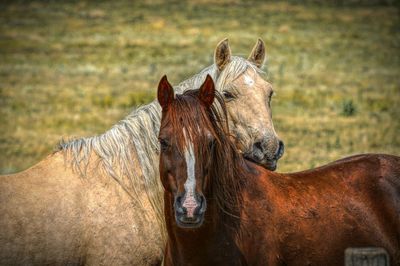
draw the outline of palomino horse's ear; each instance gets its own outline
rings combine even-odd
[[[199,99],[208,107],[210,107],[212,104],[214,100],[215,94],[215,88],[214,83],[210,75],[207,75],[207,76],[204,82],[200,88],[199,93]]]
[[[157,98],[160,105],[161,105],[162,109],[167,109],[168,106],[173,102],[174,98],[174,92],[173,88],[169,82],[168,83],[167,77],[165,74],[161,79],[158,86]]]
[[[263,66],[265,58],[265,45],[263,41],[259,38],[250,55],[248,58],[248,60],[254,64],[259,68],[260,68]]]
[[[219,42],[215,50],[214,57],[214,61],[220,71],[222,71],[225,67],[231,60],[231,51],[229,45],[228,40],[227,38]]]

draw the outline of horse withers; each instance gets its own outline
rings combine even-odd
[[[158,100],[163,109],[159,137],[161,146],[160,163],[160,178],[164,187],[165,216],[168,238],[165,254],[165,265],[343,265],[345,249],[349,247],[382,247],[387,250],[394,265],[400,265],[400,157],[388,155],[369,154],[353,156],[312,170],[290,174],[275,173],[244,159],[230,139],[223,99],[215,91],[212,79],[208,77],[199,90],[188,91],[174,97],[173,89],[164,76],[160,82],[158,90]]]

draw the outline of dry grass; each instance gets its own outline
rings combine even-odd
[[[265,68],[277,92],[273,104],[275,128],[286,144],[286,153],[280,162],[280,171],[293,171],[317,166],[350,154],[369,152],[382,152],[400,155],[400,20],[396,7],[342,7],[255,2],[227,1],[203,1],[196,3],[173,2],[166,4],[155,1],[134,4],[129,1],[79,2],[40,1],[0,4],[0,173],[15,172],[29,167],[50,153],[61,137],[84,136],[101,133],[127,114],[134,105],[146,103],[154,98],[156,85],[162,74],[166,73],[171,81],[178,82],[212,63],[212,52],[218,41],[225,37],[229,38],[234,53],[247,56],[257,37],[265,39],[269,57]]]

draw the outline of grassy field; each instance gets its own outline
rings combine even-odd
[[[0,174],[23,170],[39,161],[51,152],[61,138],[93,135],[102,133],[127,114],[137,105],[146,103],[154,98],[158,81],[165,72],[173,83],[177,83],[211,64],[214,47],[220,39],[228,37],[234,54],[247,56],[259,36],[267,45],[268,60],[265,67],[266,78],[272,82],[276,92],[273,104],[275,129],[286,144],[286,152],[279,165],[279,171],[294,171],[317,166],[351,154],[370,152],[382,152],[400,155],[400,11],[394,6],[343,6],[261,2],[215,1],[192,3],[177,1],[167,4],[155,1],[136,3],[130,1],[84,2],[51,1],[0,3]]]

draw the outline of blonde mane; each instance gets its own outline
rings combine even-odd
[[[67,158],[71,158],[72,167],[78,171],[82,176],[86,175],[91,153],[98,157],[98,169],[104,172],[118,182],[127,193],[141,204],[137,188],[143,187],[156,214],[162,234],[165,232],[163,208],[162,186],[160,181],[158,169],[158,160],[159,148],[158,137],[161,115],[161,108],[158,102],[154,101],[134,110],[126,117],[103,134],[96,136],[76,139],[60,143],[58,150],[63,151]],[[232,56],[230,63],[226,65],[222,72],[219,72],[215,64],[211,65],[192,77],[182,82],[174,88],[177,93],[182,93],[187,90],[199,88],[208,73],[215,82],[217,91],[222,91],[230,86],[234,80],[246,71],[249,67],[255,71],[260,72],[258,68],[244,58]],[[141,172],[134,168],[139,164]],[[126,186],[126,182],[131,185]]]

